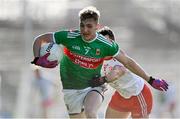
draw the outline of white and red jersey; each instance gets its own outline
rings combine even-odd
[[[109,85],[117,90],[120,94],[122,96],[125,98],[130,98],[132,96],[137,96],[142,90],[144,86],[144,80],[140,77],[131,72],[127,69],[127,71],[123,76],[119,77],[120,78],[116,80],[109,83]],[[103,64],[103,66],[101,72],[102,76],[107,75],[112,69],[115,65],[119,65],[123,66],[120,62],[115,59],[110,59],[112,60],[105,60]]]

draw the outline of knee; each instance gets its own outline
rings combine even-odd
[[[97,116],[97,111],[93,110],[90,108],[86,108],[85,110],[85,114],[87,118],[96,118]]]

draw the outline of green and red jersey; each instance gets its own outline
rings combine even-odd
[[[73,30],[75,31],[69,30],[63,30],[54,33],[54,42],[58,44],[62,44],[65,48],[64,49],[64,55],[60,63],[60,74],[64,90],[65,89],[82,89],[90,86],[89,85],[88,80],[89,80],[96,75],[100,75],[101,68],[105,57],[109,56],[113,56],[117,54],[119,50],[119,49],[118,45],[114,42],[109,41],[99,33],[96,33],[96,37],[93,40],[89,41],[85,41],[82,37],[79,30]]]

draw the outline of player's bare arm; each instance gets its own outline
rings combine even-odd
[[[120,62],[128,69],[132,72],[141,77],[145,80],[154,88],[162,91],[166,91],[168,89],[168,85],[166,81],[162,79],[156,78],[151,77],[153,76],[148,76],[144,70],[131,58],[124,52],[121,49],[120,52],[115,58]],[[120,68],[116,66],[117,67],[115,71],[114,68],[113,68],[109,74],[106,75],[108,76],[99,77],[99,78],[97,77],[94,79],[90,81],[92,85],[92,86],[96,86],[101,85],[106,82],[111,82],[111,80],[116,80],[118,76],[120,77],[124,74],[122,73],[127,71],[122,68]],[[103,35],[107,38],[107,39],[111,41],[115,40],[113,32],[107,27],[105,27],[98,31]],[[118,69],[119,71],[121,73],[118,73]],[[113,77],[114,75],[114,79]]]
[[[53,41],[53,34],[51,33],[48,33],[41,35],[35,38],[35,40],[33,45],[33,49],[34,57],[38,57],[41,55],[39,53],[41,45],[44,43],[54,42]]]
[[[132,72],[141,77],[147,81],[149,81],[150,77],[149,75],[148,77],[148,75],[135,61],[127,55],[124,51],[120,50],[120,52],[115,58],[120,62],[128,69]]]
[[[35,38],[35,40],[33,46],[34,60],[30,63],[46,68],[53,68],[57,66],[58,65],[58,61],[57,60],[53,61],[48,61],[47,59],[50,54],[50,53],[45,54],[44,56],[40,56],[40,49],[42,44],[45,43],[53,42],[53,34],[51,33],[46,33],[48,34],[44,34]]]
[[[132,72],[141,77],[145,80],[154,88],[162,91],[166,91],[168,89],[168,85],[166,81],[162,79],[156,78],[151,77],[153,76],[148,76],[148,75],[139,65],[124,52],[121,50],[120,52],[115,58],[120,62],[128,69]]]

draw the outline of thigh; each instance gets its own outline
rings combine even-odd
[[[105,118],[128,118],[130,116],[130,112],[124,112],[118,111],[114,109],[109,106],[108,105],[108,109],[107,107]]]
[[[85,95],[86,97],[87,91],[85,90],[63,90],[64,96],[64,100],[69,114],[70,114],[74,115],[82,112],[83,106],[83,102]]]
[[[102,85],[102,86],[97,87],[89,89],[89,90],[86,95],[84,99],[84,107],[86,112],[88,108],[89,111],[89,109],[93,110],[91,109],[96,110],[98,110],[104,99],[104,93],[107,89],[106,85]]]
[[[120,93],[116,91],[112,97],[110,102],[109,103],[108,107],[106,111],[106,118],[128,118],[130,116],[131,110],[130,108],[132,108],[133,102],[131,98],[130,99],[126,99],[119,94]]]
[[[85,111],[96,111],[97,112],[103,101],[103,95],[99,92],[97,90],[93,90],[89,92],[88,92],[84,100],[84,107]]]

